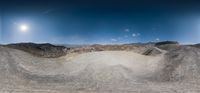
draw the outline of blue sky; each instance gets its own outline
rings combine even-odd
[[[187,0],[183,1],[177,0],[141,0],[143,1],[137,0],[88,0],[84,1],[80,0],[60,0],[45,2],[47,1],[28,1],[21,0],[17,2],[0,1],[2,5],[0,7],[0,42],[3,43],[33,42],[42,43],[46,42],[50,43],[61,44],[88,44],[99,43],[103,44],[112,43],[126,43],[143,42],[158,41],[171,40],[178,41],[182,43],[199,43],[200,41],[199,36],[200,38],[200,2],[196,1]],[[26,32],[22,32],[20,28],[21,25],[25,25],[29,28]]]

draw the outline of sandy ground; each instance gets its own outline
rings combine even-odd
[[[126,51],[107,51],[95,52],[79,54],[71,54],[63,57],[57,58],[42,58],[36,57],[24,52],[17,50],[0,47],[0,93],[200,93],[200,87],[198,83],[192,81],[188,83],[180,82],[162,82],[152,81],[152,79],[158,71],[162,70],[163,60],[165,53],[155,56],[146,56],[132,52]]]

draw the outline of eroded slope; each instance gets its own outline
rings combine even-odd
[[[57,92],[62,93],[72,93],[83,92],[87,93],[91,92],[108,93],[112,92],[119,93],[136,93],[140,92],[145,93],[165,92],[174,93],[186,92],[187,93],[191,92],[198,93],[199,85],[199,78],[200,50],[195,48],[182,46],[181,48],[166,52],[167,51],[160,50],[161,53],[154,56],[147,56],[139,54],[129,51],[110,51],[92,52],[79,54],[77,53],[72,53],[68,55],[62,57],[56,58],[45,58],[37,57],[25,52],[18,50],[1,47],[0,48],[0,87],[1,92],[18,92],[22,93],[33,92],[53,93]]]

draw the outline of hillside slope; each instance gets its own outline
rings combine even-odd
[[[161,53],[155,56],[147,56],[139,54],[133,52],[123,51],[105,51],[85,53],[80,54],[76,53],[72,53],[68,55],[57,58],[45,58],[37,57],[22,51],[3,47],[0,47],[0,92],[3,93],[18,93],[16,92],[25,93],[29,92],[32,93],[38,92],[43,93],[75,93],[79,92],[86,93],[95,93],[93,92],[102,93],[136,93],[140,92],[145,93],[158,93],[162,92],[171,93],[189,93],[191,92],[198,93],[200,72],[199,68],[200,60],[199,58],[200,54],[200,50],[195,48],[182,46],[181,48],[171,51]]]

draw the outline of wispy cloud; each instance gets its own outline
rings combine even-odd
[[[128,38],[128,35],[124,35],[125,38]]]
[[[136,34],[134,33],[131,35],[134,37],[136,37]]]
[[[119,41],[117,39],[113,38],[110,40],[114,42]]]
[[[127,32],[130,32],[130,29],[126,29],[123,31]]]
[[[137,37],[141,35],[140,33],[132,33],[132,37]]]
[[[46,15],[47,14],[54,12],[60,9],[61,8],[51,8],[49,9],[48,9],[42,12],[42,14]]]
[[[160,41],[160,38],[157,38],[154,40],[159,41]]]

